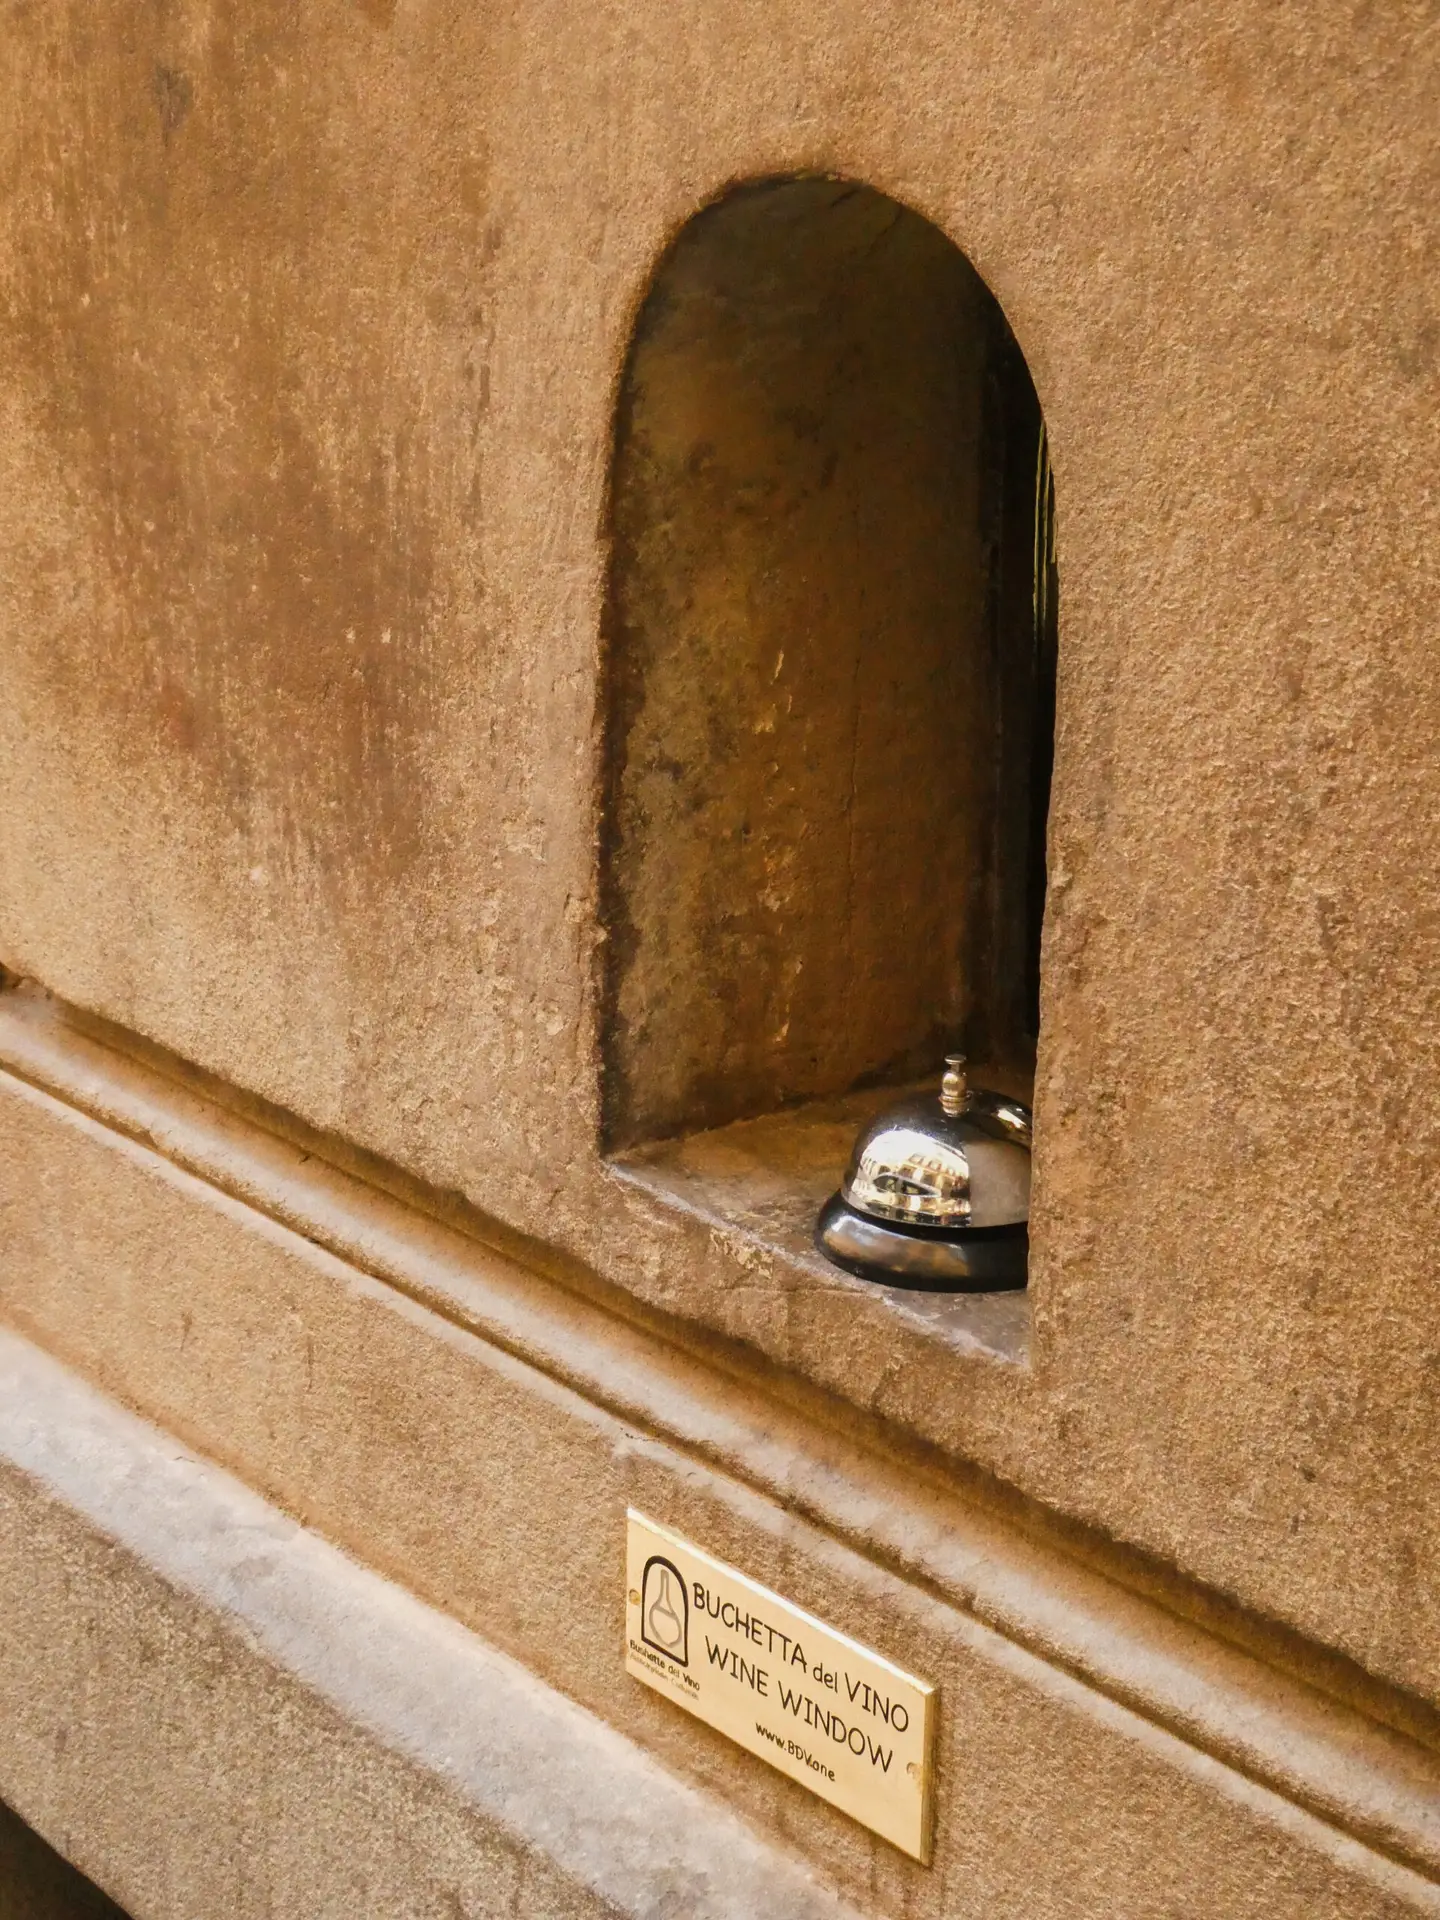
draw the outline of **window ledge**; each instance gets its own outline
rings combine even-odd
[[[817,1210],[836,1188],[859,1127],[898,1096],[894,1087],[866,1090],[647,1145],[613,1157],[613,1170],[666,1205],[682,1208],[720,1230],[763,1244],[780,1270],[799,1282],[854,1289],[881,1299],[900,1321],[954,1350],[1024,1364],[1030,1356],[1031,1305],[1029,1293],[961,1294],[929,1293],[873,1285],[839,1271],[814,1248],[812,1236]]]

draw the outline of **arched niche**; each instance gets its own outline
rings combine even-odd
[[[904,1082],[929,1072],[955,1043],[1022,1076],[1033,1063],[1054,693],[1053,507],[1041,411],[1023,356],[995,298],[959,249],[928,220],[863,184],[808,176],[745,186],[694,216],[662,258],[640,313],[623,375],[615,429],[606,661],[604,1124],[608,1150],[675,1137],[863,1086]]]

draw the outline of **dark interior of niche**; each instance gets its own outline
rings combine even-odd
[[[1033,1071],[1054,715],[1056,608],[1053,495],[1040,405],[1021,350],[996,300],[964,255],[934,224],[873,189],[837,179],[800,178],[744,187],[693,217],[662,258],[636,324],[619,394],[611,488],[602,861],[605,1146],[613,1153],[928,1075],[957,1042],[1012,1083]]]
[[[0,1802],[0,1915],[6,1920],[127,1920],[126,1914],[20,1818],[11,1808]]]

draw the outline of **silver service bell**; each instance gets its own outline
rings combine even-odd
[[[822,1208],[816,1227],[816,1246],[834,1264],[859,1277],[913,1290],[998,1292],[1026,1286],[1032,1131],[1032,1111],[1017,1099],[967,1084],[964,1055],[948,1055],[940,1093],[908,1098],[875,1118],[859,1136],[841,1187]]]

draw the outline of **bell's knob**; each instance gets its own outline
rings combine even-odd
[[[1032,1118],[1029,1108],[1014,1098],[969,1084],[962,1055],[949,1055],[939,1093],[906,1098],[874,1119],[859,1136],[839,1191],[823,1209],[817,1227],[817,1245],[827,1257],[850,1272],[893,1285],[940,1290],[996,1290],[1024,1286],[1028,1243]]]

